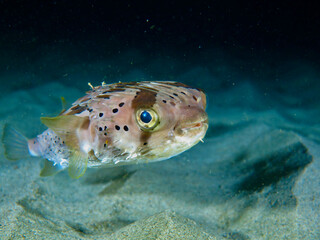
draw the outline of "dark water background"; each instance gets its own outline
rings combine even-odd
[[[123,169],[110,172],[88,170],[88,174],[78,181],[72,181],[65,172],[50,178],[39,178],[40,160],[9,162],[3,157],[3,148],[0,148],[0,238],[9,239],[53,239],[57,237],[64,239],[102,239],[130,224],[153,215],[162,222],[169,217],[175,224],[182,224],[183,220],[174,220],[175,213],[193,220],[205,231],[218,239],[320,239],[320,190],[320,121],[320,16],[316,1],[75,1],[18,1],[0,0],[0,125],[10,122],[30,138],[44,130],[38,117],[57,114],[60,110],[60,96],[64,96],[70,103],[89,89],[88,82],[93,84],[148,80],[174,80],[204,89],[208,95],[210,126],[205,141],[174,159],[144,166],[130,174],[123,174]],[[164,218],[156,214],[165,210],[173,211]]]
[[[289,74],[300,70],[305,73],[312,74],[319,68],[320,36],[319,32],[320,22],[315,1],[167,1],[163,3],[148,1],[9,1],[1,0],[0,39],[1,58],[0,70],[2,75],[24,72],[28,79],[18,79],[13,83],[8,83],[10,88],[26,88],[49,81],[59,81],[69,84],[80,86],[88,81],[114,80],[127,80],[122,77],[131,72],[140,71],[144,76],[134,76],[139,80],[143,78],[176,80],[178,76],[186,72],[191,68],[200,67],[205,68],[214,76],[210,80],[196,79],[196,84],[201,84],[210,89],[217,77],[222,87],[230,87],[234,83],[246,79],[259,86],[285,84],[287,89],[295,87]]]

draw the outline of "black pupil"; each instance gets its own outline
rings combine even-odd
[[[152,117],[150,113],[146,111],[143,111],[140,116],[141,121],[145,123],[149,123],[152,119]]]

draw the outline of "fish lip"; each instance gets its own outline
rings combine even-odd
[[[191,123],[181,127],[181,130],[192,130],[206,128],[207,130],[208,126],[208,120],[206,117],[206,119]]]

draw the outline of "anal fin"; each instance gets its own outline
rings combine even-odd
[[[43,177],[51,176],[55,175],[61,171],[65,169],[66,168],[62,166],[46,159],[44,161],[44,166],[40,173],[40,176]]]

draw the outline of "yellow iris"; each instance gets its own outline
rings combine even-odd
[[[145,131],[150,131],[154,129],[159,123],[159,117],[157,113],[152,109],[139,109],[136,113],[136,120],[140,128]]]

